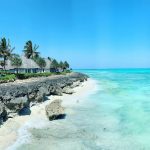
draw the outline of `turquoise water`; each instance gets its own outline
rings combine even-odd
[[[93,79],[97,81],[97,91],[92,94],[84,101],[80,104],[71,107],[73,113],[68,113],[66,120],[55,121],[51,125],[40,129],[34,128],[30,129],[31,136],[30,143],[24,144],[17,149],[22,150],[36,150],[43,149],[43,145],[45,150],[150,150],[150,69],[121,69],[115,70],[77,70],[87,74]]]

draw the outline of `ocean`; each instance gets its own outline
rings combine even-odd
[[[150,150],[150,69],[103,69],[99,70],[76,70],[90,76],[90,78],[96,81],[97,87],[93,92],[87,94],[88,96],[77,105],[70,106],[67,115],[66,119],[60,120],[55,121],[40,127],[41,128],[31,126],[28,131],[20,141],[27,140],[21,143],[16,149],[19,150]],[[40,119],[39,122],[40,125]]]

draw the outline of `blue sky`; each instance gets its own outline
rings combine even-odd
[[[12,46],[15,46],[15,52],[22,54],[24,44],[27,40],[31,40],[40,46],[39,50],[44,58],[48,56],[53,57],[59,60],[66,60],[70,63],[72,68],[133,68],[150,67],[150,0],[4,0],[0,0],[0,37],[10,38]]]

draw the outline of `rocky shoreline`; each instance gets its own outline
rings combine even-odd
[[[6,118],[12,117],[17,114],[22,115],[30,114],[30,107],[38,103],[45,101],[48,98],[46,97],[52,95],[56,95],[60,96],[64,93],[68,94],[72,94],[73,92],[72,88],[73,88],[80,85],[80,83],[85,81],[86,79],[87,81],[88,76],[84,74],[74,72],[66,75],[60,75],[48,77],[38,78],[36,79],[24,80],[20,82],[9,83],[3,84],[0,85],[0,119],[1,123],[6,120]]]

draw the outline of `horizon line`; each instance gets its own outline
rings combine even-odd
[[[137,67],[133,68],[77,68],[79,69],[76,68],[71,70],[101,70],[108,69],[106,70],[117,69],[150,69],[150,67],[142,67],[140,68]]]

